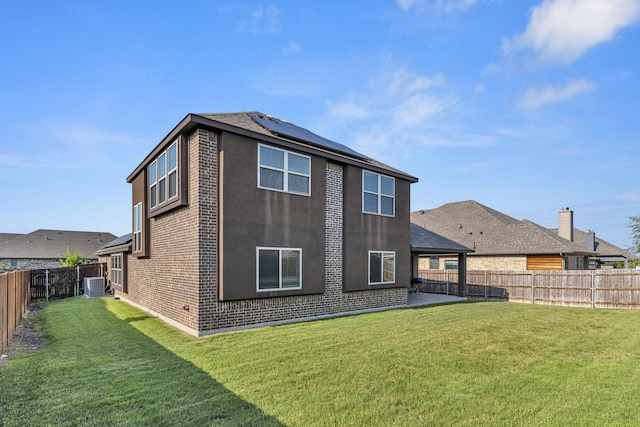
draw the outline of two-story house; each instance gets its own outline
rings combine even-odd
[[[410,185],[416,178],[288,122],[257,112],[225,114],[189,114],[157,145],[127,179],[132,185],[132,234],[130,243],[121,241],[110,246],[122,252],[112,254],[106,247],[101,253],[114,260],[120,283],[111,283],[117,296],[196,336],[243,326],[314,317],[354,311],[406,305],[411,272],[410,235]]]

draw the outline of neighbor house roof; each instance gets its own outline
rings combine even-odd
[[[628,260],[633,260],[637,258],[634,254],[626,250],[616,246],[600,238],[595,233],[595,251],[603,261],[622,261],[624,257]],[[580,246],[587,247],[587,233],[577,228],[574,228],[573,241]],[[549,229],[550,232],[557,234],[558,230],[557,228],[555,229]],[[621,258],[619,259],[606,259],[608,258]]]
[[[0,243],[0,258],[11,259],[61,259],[65,257],[67,248],[73,253],[76,250],[85,257],[91,258],[97,249],[109,241],[113,240],[116,236],[110,233],[104,232],[71,231],[55,230],[47,230],[41,229],[31,233],[22,235]]]
[[[0,244],[4,243],[3,242],[11,240],[20,236],[22,236],[22,234],[10,233],[0,233]]]
[[[534,223],[526,220],[521,221],[474,201],[470,200],[459,202],[449,203],[434,209],[411,212],[411,222],[464,246],[474,249],[474,255],[548,255],[552,254],[579,255],[596,255],[593,251],[587,250],[586,245],[581,245],[567,240]]]
[[[223,113],[190,113],[171,131],[127,178],[127,182],[132,182],[144,167],[164,149],[165,145],[173,141],[178,134],[189,132],[198,127],[208,128],[218,131],[227,131],[247,136],[270,143],[297,150],[301,152],[319,155],[343,163],[355,165],[414,182],[418,182],[417,178],[385,164],[358,153],[346,146],[326,139],[306,129],[286,121],[258,112]]]

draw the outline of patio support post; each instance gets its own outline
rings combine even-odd
[[[466,253],[459,253],[458,256],[458,296],[462,297],[466,296]]]

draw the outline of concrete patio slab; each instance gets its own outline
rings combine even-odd
[[[412,307],[446,303],[467,301],[467,297],[461,297],[450,295],[427,293],[422,293],[418,292],[416,293],[409,293],[407,306]]]

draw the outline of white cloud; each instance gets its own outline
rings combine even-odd
[[[418,146],[449,146],[453,144],[467,144],[469,140],[459,141],[448,132],[439,132],[438,127],[442,126],[443,118],[453,111],[458,102],[457,96],[446,92],[445,79],[442,74],[427,76],[401,69],[372,79],[367,90],[357,93],[350,93],[341,100],[328,102],[328,119],[334,132],[338,124],[348,136],[338,139],[362,153],[384,161],[390,161],[402,153],[412,156]]]
[[[357,103],[352,101],[346,101],[330,105],[330,109],[329,112],[330,116],[342,119],[343,120],[360,120],[365,119],[371,117],[372,113],[368,110],[366,106]]]
[[[569,63],[573,62],[594,46],[609,41],[622,29],[638,22],[640,18],[640,0],[546,0],[541,4],[532,9],[529,23],[525,31],[508,39],[503,40],[503,50],[508,54],[527,49],[531,49],[539,54],[540,58],[546,62]]]
[[[437,115],[443,112],[450,104],[449,100],[445,97],[436,97],[425,94],[416,94],[396,105],[392,111],[392,115],[395,127],[401,128],[414,127],[418,127],[424,124]]]
[[[351,94],[343,101],[329,103],[329,113],[331,117],[343,120],[377,118],[388,121],[392,119],[389,124],[394,128],[418,127],[447,108],[453,101],[450,96],[431,94],[430,89],[445,87],[445,80],[443,74],[437,74],[431,77],[424,76],[404,70],[399,70],[384,77],[366,93]]]
[[[288,56],[293,55],[300,51],[301,47],[297,42],[293,41],[289,41],[285,47],[284,46],[283,51],[284,55]]]
[[[548,86],[530,89],[525,92],[520,99],[519,104],[520,108],[527,109],[535,109],[547,104],[562,102],[578,95],[590,92],[597,87],[596,83],[583,79],[569,81],[563,86]]]
[[[413,8],[419,10],[430,9],[430,8],[448,13],[459,11],[464,11],[468,9],[478,1],[476,0],[396,0],[396,2],[405,12]]]
[[[279,18],[280,12],[277,8],[271,6],[266,8],[260,7],[252,10],[249,17],[238,24],[237,30],[243,32],[253,35],[262,35],[271,34],[279,31],[281,27]]]
[[[391,83],[389,87],[389,91],[391,95],[402,94],[412,94],[418,92],[424,91],[433,87],[443,87],[445,83],[443,74],[438,74],[432,77],[424,77],[401,69],[393,74]]]
[[[614,196],[618,199],[632,201],[640,200],[640,189],[636,189],[629,192],[623,193],[616,196]]]

